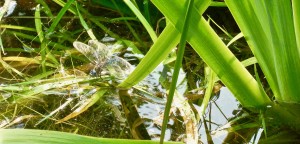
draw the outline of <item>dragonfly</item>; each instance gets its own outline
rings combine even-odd
[[[92,75],[96,74],[96,76],[101,76],[101,73],[108,73],[113,76],[117,78],[122,79],[129,75],[132,72],[133,66],[128,62],[124,59],[114,54],[111,49],[106,46],[106,45],[102,43],[97,40],[89,40],[87,44],[77,41],[73,42],[73,46],[86,57],[94,64],[94,68],[91,72]]]

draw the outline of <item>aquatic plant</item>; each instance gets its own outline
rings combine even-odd
[[[138,10],[138,6],[130,1],[125,0],[126,3],[143,24],[154,43],[151,48],[135,69],[118,87],[124,89],[129,89],[141,81],[166,58],[181,40],[180,45],[185,45],[185,39],[209,67],[207,73],[208,82],[205,97],[201,105],[202,111],[200,118],[209,101],[213,85],[217,78],[221,80],[231,91],[243,106],[250,111],[259,115],[261,125],[249,126],[252,127],[263,127],[266,136],[268,136],[268,127],[273,124],[287,127],[290,129],[298,132],[300,124],[299,119],[299,102],[300,98],[297,94],[300,81],[298,77],[300,61],[299,52],[300,43],[299,14],[300,2],[296,0],[280,0],[276,1],[264,0],[225,0],[225,3],[216,3],[209,0],[201,0],[190,1],[172,0],[168,1],[152,0],[152,2],[166,18],[168,22],[162,33],[157,38],[149,23],[149,13],[142,13]],[[88,18],[92,16],[80,6],[73,5],[73,1],[65,2],[58,0],[56,2],[63,7],[54,20],[47,31],[43,31],[40,13],[40,7],[36,7],[35,16],[35,29],[24,27],[23,30],[36,32],[38,38],[13,31],[7,32],[23,38],[39,42],[41,45],[39,49],[32,51],[42,55],[36,59],[27,59],[30,63],[41,65],[41,70],[43,74],[32,78],[34,81],[23,82],[24,89],[18,89],[18,84],[0,88],[0,90],[9,91],[20,91],[22,93],[13,98],[24,98],[24,93],[29,96],[33,96],[51,88],[55,88],[76,83],[83,83],[87,81],[94,81],[91,79],[77,78],[76,81],[62,79],[52,85],[45,83],[32,89],[30,84],[36,82],[35,79],[47,77],[54,74],[54,71],[49,71],[49,67],[55,68],[61,65],[56,58],[55,53],[61,53],[58,49],[68,49],[68,48],[55,42],[49,41],[48,37],[56,37],[62,42],[74,42],[75,39],[67,37],[60,39],[60,37],[54,33],[56,27],[60,27],[58,23],[67,10],[80,18],[81,23],[91,38],[95,39],[91,29],[86,26],[80,13],[83,13]],[[243,35],[255,57],[251,58],[255,74],[253,76],[228,48],[208,23],[202,16],[205,10],[211,5],[220,6],[227,6],[234,17],[242,32],[229,43],[231,43]],[[92,18],[88,19],[108,34],[116,39],[120,37],[112,32],[98,21]],[[263,73],[272,93],[268,95],[262,83],[263,79],[259,75],[256,69],[258,66],[262,69]],[[2,65],[9,71],[13,73],[17,73],[21,78],[25,76],[17,70],[11,67],[5,61],[1,61]],[[169,97],[166,109],[164,124],[168,121],[170,105],[173,97]],[[126,20],[126,23],[136,39],[142,46],[143,43]],[[22,131],[20,135],[29,132],[37,137],[44,131]],[[46,4],[40,1],[49,17],[54,17]],[[1,134],[6,135],[10,134],[11,130],[1,130]],[[117,5],[113,3],[115,10],[125,10]],[[102,96],[94,96],[95,100],[87,105],[88,107]],[[173,89],[176,85],[176,75],[174,75],[173,82]],[[176,56],[179,56],[183,54],[182,46]],[[20,29],[20,27],[1,26],[13,29]],[[289,131],[284,131],[279,134],[286,136]],[[179,62],[177,61],[177,69],[181,68]],[[191,11],[190,16],[186,13],[189,9]],[[176,92],[174,88],[169,95]],[[50,48],[47,46],[55,46],[55,48]],[[163,142],[163,134],[160,141]],[[166,126],[163,125],[163,132]]]
[[[300,6],[298,1],[291,1],[287,0],[273,1],[264,0],[260,1],[240,0],[242,1],[230,0],[225,0],[226,4],[235,18],[259,65],[262,69],[273,93],[271,98],[266,94],[258,76],[253,77],[245,68],[242,64],[230,51],[201,15],[210,4],[210,0],[195,1],[191,16],[192,18],[189,28],[187,40],[194,49],[206,63],[217,75],[220,79],[231,91],[243,106],[255,112],[259,112],[263,115],[266,113],[271,114],[273,119],[282,119],[281,123],[294,130],[299,131],[299,114],[289,107],[299,107],[298,87],[300,80],[298,77],[300,63],[299,58],[299,16],[298,8]],[[130,87],[147,75],[145,65],[147,65],[147,71],[156,67],[179,41],[180,33],[183,33],[184,18],[187,7],[187,1],[183,4],[180,0],[168,1],[160,1],[154,0],[152,1],[170,22],[164,30],[140,64],[129,78],[122,83],[119,87]],[[262,124],[265,129],[265,123],[264,118],[268,118],[263,116]],[[156,59],[150,59],[150,57],[156,57]]]

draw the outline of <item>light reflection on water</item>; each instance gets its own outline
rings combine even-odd
[[[211,125],[210,131],[214,131],[214,135],[212,135],[214,143],[222,143],[227,135],[227,131],[215,131],[215,130],[228,123],[227,119],[235,116],[232,111],[238,109],[239,104],[238,102],[232,94],[226,87],[222,87],[221,89],[219,98],[214,101],[210,102],[211,107],[208,107],[205,114],[206,118],[206,120],[208,120],[209,110],[211,114],[211,118],[210,120],[211,122],[210,127]],[[156,103],[145,102],[139,105],[138,106],[138,111],[141,117],[145,119],[145,123],[147,127],[147,129],[150,135],[160,135],[160,130],[157,126],[153,121],[156,118],[160,115],[161,115],[164,109],[164,105]],[[205,130],[204,126],[202,124],[199,130],[200,137],[202,142],[207,142]],[[171,130],[169,129],[166,134],[166,140],[170,140],[171,134]],[[154,139],[160,137],[151,137]],[[170,126],[173,123],[169,123]]]
[[[233,95],[229,90],[227,87],[222,87],[220,91],[220,95],[218,99],[213,102],[209,103],[211,104],[211,108],[208,107],[206,112],[207,118],[206,118],[208,121],[208,111],[210,111],[211,115],[211,119],[210,119],[212,123],[211,126],[211,130],[216,134],[212,135],[213,141],[216,144],[222,143],[227,135],[227,132],[225,131],[219,132],[221,131],[214,131],[216,130],[220,127],[228,123],[227,119],[235,116],[233,114],[233,110],[239,109],[238,108],[239,102],[237,101]],[[204,126],[202,127],[201,127],[199,132],[201,136],[201,140],[204,142],[207,142],[205,130]]]

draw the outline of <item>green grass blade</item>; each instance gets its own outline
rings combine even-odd
[[[66,99],[68,100],[62,104],[57,108],[47,115],[36,123],[35,126],[37,126],[44,121],[48,119],[52,116],[58,112],[63,109],[75,99],[72,98],[68,98],[70,99]]]
[[[150,22],[151,22],[151,15],[149,7],[150,2],[149,4],[150,0],[143,0],[144,11],[144,15],[146,16],[144,16],[147,21]]]
[[[95,40],[96,39],[97,39],[94,34],[93,35],[92,29],[89,28],[87,24],[84,20],[84,19],[80,13],[77,2],[76,3],[77,14],[80,20],[81,24],[87,32],[91,39]]]
[[[79,115],[87,110],[88,110],[88,108],[94,105],[107,91],[107,89],[100,89],[87,100],[77,108],[74,110],[73,111],[73,112],[66,116],[64,118],[57,121],[56,124],[64,122]]]
[[[66,5],[66,4],[67,3],[62,0],[54,0],[52,1],[63,7]],[[76,8],[75,7],[71,7],[67,10],[70,12],[74,14],[76,14]]]
[[[44,39],[44,33],[42,29],[42,25],[40,11],[40,5],[38,5],[36,6],[35,17],[35,23],[36,31],[37,31],[40,42],[42,42]]]
[[[179,72],[181,68],[186,44],[187,34],[189,26],[191,14],[192,7],[193,9],[194,0],[189,0],[189,1],[185,3],[187,7],[187,9],[182,12],[186,12],[184,19],[184,21],[183,30],[180,39],[180,41],[178,49],[177,58],[176,57],[174,72],[172,77],[172,81],[167,99],[166,107],[165,108],[161,134],[160,141],[160,143],[163,143],[166,129],[167,128],[167,124],[169,120],[169,115],[173,99],[175,90],[176,90],[177,81],[179,76]]]
[[[141,13],[134,5],[130,0],[124,0],[124,1],[127,5],[133,12],[137,17],[143,25],[147,31],[151,38],[154,43],[157,39],[156,33],[155,32],[152,28],[150,24],[149,24],[145,18]]]
[[[199,116],[200,118],[204,116],[205,112],[206,109],[210,101],[211,96],[213,91],[213,87],[215,83],[216,78],[217,78],[215,73],[210,69],[212,68],[206,67],[205,70],[207,82],[206,87],[204,98],[201,105],[200,110]]]
[[[36,32],[36,29],[28,27],[13,25],[8,25],[2,24],[1,23],[0,28],[12,29],[19,30],[31,31]]]
[[[137,33],[136,31],[126,19],[123,19],[126,25],[135,39],[144,47],[144,44],[140,37]],[[112,1],[115,6],[118,10],[118,11],[122,11],[119,9],[118,2],[117,4],[115,0],[114,0]],[[122,12],[118,13],[122,16],[120,17],[124,17],[124,14]]]
[[[40,5],[38,5],[36,6],[35,17],[35,25],[39,40],[40,40],[41,46],[40,44],[41,49],[40,50],[40,54],[42,58],[41,60],[41,64],[43,72],[46,72],[46,58],[51,59],[53,63],[58,64],[60,64],[59,63],[53,55],[49,51],[48,44],[48,40],[46,39],[43,31],[41,18],[40,11]]]
[[[0,36],[0,59],[1,57],[1,53],[5,54],[4,47],[3,48],[2,38]]]
[[[18,100],[20,97],[20,99],[24,99],[28,98],[33,97],[41,93],[42,92],[52,89],[58,88],[62,88],[61,87],[86,81],[93,80],[91,77],[91,79],[84,77],[77,77],[75,80],[74,77],[65,77],[67,78],[63,78],[49,79],[48,83],[40,84],[39,85],[32,88],[19,93],[20,96],[14,97],[14,100]],[[37,82],[34,83],[37,84]],[[28,86],[31,87],[33,86]],[[96,79],[95,77],[94,79]]]
[[[242,64],[246,67],[257,63],[257,59],[254,57],[252,57],[247,59],[243,61],[242,60]]]
[[[39,38],[35,36],[26,34],[24,33],[10,30],[6,30],[6,33],[10,35],[12,35],[22,38],[32,41],[36,42],[40,42]],[[60,49],[65,50],[70,48],[65,46],[64,46],[58,43],[50,42],[47,44],[50,46],[55,46],[56,49]],[[39,48],[38,50],[40,50]]]
[[[244,37],[242,33],[240,33],[234,37],[228,42],[226,46],[228,47],[232,44],[239,39]]]
[[[97,19],[91,18],[93,17],[95,17],[86,10],[79,5],[77,5],[77,7],[81,13],[83,13],[84,16],[91,21],[100,28],[106,33],[112,37],[117,38],[115,39],[120,39],[118,35],[109,30],[109,29],[99,22],[99,20]],[[56,3],[63,7],[63,6],[67,4],[64,1],[60,0],[52,0]],[[77,9],[76,11],[76,7],[72,6],[70,6],[68,10],[69,11],[74,14],[76,15]]]
[[[46,59],[47,47],[44,40],[44,33],[42,29],[42,25],[40,13],[40,5],[38,5],[36,6],[35,17],[35,24],[36,30],[38,34],[39,39],[41,43],[41,49],[40,53],[42,58],[41,63],[42,68],[43,72],[46,72],[46,67],[45,63]]]
[[[0,62],[4,69],[7,71],[13,76],[13,75],[12,71],[13,72],[17,74],[22,77],[25,77],[25,74],[24,74],[15,68],[11,66],[7,63],[4,61],[3,60],[1,56],[1,52],[0,54]]]
[[[47,71],[47,72],[36,75],[27,79],[25,79],[29,82],[33,81],[34,82],[35,82],[42,79],[50,76],[54,74],[56,71],[52,70],[54,71]]]
[[[42,5],[44,11],[49,17],[53,18],[54,17],[50,9],[47,4],[44,0],[36,0],[36,2]]]
[[[61,9],[56,17],[53,21],[50,27],[47,32],[47,34],[51,34],[54,30],[65,13],[69,8],[74,1],[75,0],[69,0],[63,8]]]

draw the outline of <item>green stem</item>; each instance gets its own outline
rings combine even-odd
[[[175,66],[174,71],[172,78],[172,81],[169,93],[169,97],[168,95],[167,100],[166,107],[164,113],[164,117],[162,127],[161,135],[160,139],[160,143],[163,143],[165,132],[169,118],[169,114],[171,106],[173,99],[174,94],[176,87],[177,82],[179,73],[182,63],[184,53],[186,42],[188,30],[189,22],[192,8],[194,0],[189,0],[188,3],[187,7],[187,11],[185,17],[182,34],[181,35],[178,51],[177,58],[175,62]]]

